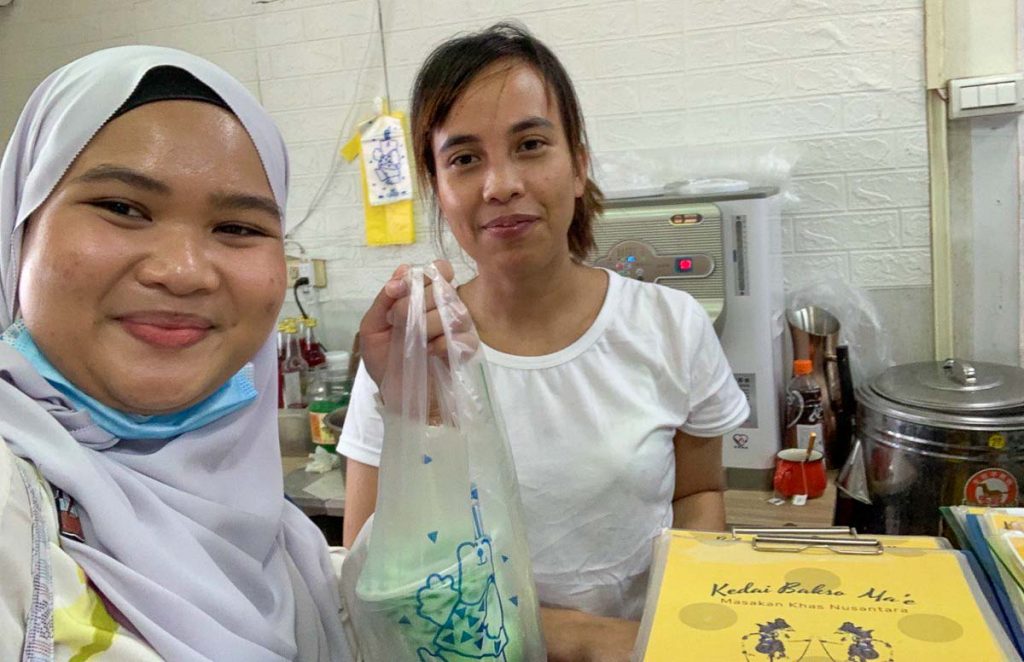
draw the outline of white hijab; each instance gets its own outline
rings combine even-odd
[[[32,462],[48,481],[78,501],[86,544],[62,537],[62,546],[82,567],[91,581],[161,656],[174,660],[343,660],[349,658],[340,621],[337,586],[323,537],[309,519],[284,499],[276,415],[276,347],[271,337],[253,359],[258,397],[254,403],[209,425],[166,442],[120,442],[110,446],[83,412],[78,412],[14,350],[0,342],[0,434],[15,454]],[[24,222],[49,195],[81,150],[130,95],[147,71],[162,64],[182,68],[213,89],[233,111],[254,141],[280,209],[286,209],[287,161],[284,144],[274,122],[242,85],[223,70],[193,55],[166,48],[132,46],[104,50],[81,58],[50,75],[33,93],[20,117],[0,167],[0,329],[13,322]]]

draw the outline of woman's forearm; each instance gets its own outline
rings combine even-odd
[[[626,662],[630,657],[637,637],[639,622],[593,615],[569,609],[541,607],[542,624],[549,662]]]

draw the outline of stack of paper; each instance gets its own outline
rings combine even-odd
[[[651,662],[686,659],[763,661],[788,660],[983,660],[1021,660],[978,583],[965,556],[936,538],[872,536],[881,542],[882,553],[875,555],[848,555],[821,548],[776,552],[761,551],[742,537],[684,531],[666,531],[657,544],[651,587],[637,648],[639,658]]]

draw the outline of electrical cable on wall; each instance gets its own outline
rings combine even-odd
[[[376,0],[379,33],[384,83],[385,112],[391,112],[391,103],[387,60],[383,21],[381,0]]]
[[[309,279],[305,277],[298,277],[293,286],[293,298],[303,318],[307,318],[308,316],[301,302],[299,294],[299,287],[308,286],[310,283]]]
[[[313,196],[306,211],[300,220],[285,232],[285,238],[290,239],[293,235],[312,215],[322,201],[339,166],[342,161],[341,149],[351,131],[349,128],[353,118],[362,87],[363,77],[369,67],[369,62],[373,49],[371,48],[372,38],[372,33],[357,74],[353,102],[350,104],[333,150],[332,161],[323,180]],[[376,0],[376,9],[381,48],[382,64],[384,75],[385,96],[388,109],[390,109],[390,101],[388,76],[384,40],[384,33],[381,0]]]
[[[306,255],[306,251],[301,243],[294,239],[286,238],[283,243],[285,248],[289,245],[293,245],[298,247],[299,251],[299,257],[303,257]]]

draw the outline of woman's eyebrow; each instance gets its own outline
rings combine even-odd
[[[534,116],[515,123],[509,130],[510,135],[537,128],[543,128],[550,129],[554,128],[554,123],[544,117]]]
[[[162,182],[149,176],[127,167],[110,164],[100,164],[88,170],[71,181],[75,182],[90,183],[108,181],[118,181],[134,187],[162,194],[168,194],[172,191],[169,186]]]
[[[479,137],[471,134],[457,134],[447,138],[440,147],[438,151],[442,153],[454,147],[465,144],[480,142]]]
[[[537,116],[533,116],[517,122],[510,127],[508,131],[509,136],[525,131],[538,128],[553,129],[555,125],[551,121],[543,117]],[[456,134],[448,138],[443,142],[438,151],[442,153],[454,147],[465,144],[479,142],[480,138],[478,136],[470,134]]]
[[[108,181],[117,181],[138,188],[157,193],[166,195],[171,193],[171,187],[156,179],[130,168],[111,164],[100,164],[88,170],[71,181],[89,183]],[[263,211],[280,220],[281,214],[280,209],[273,199],[263,196],[249,194],[228,192],[219,192],[209,195],[211,205],[222,209]]]
[[[280,209],[274,200],[268,197],[250,194],[226,192],[218,192],[210,195],[209,200],[212,206],[222,209],[239,210],[250,210],[261,211],[271,215],[275,218],[280,219],[281,215]]]

